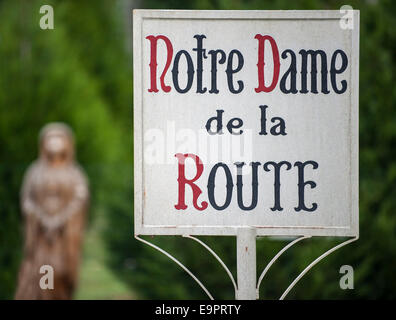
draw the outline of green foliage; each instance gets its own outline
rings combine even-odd
[[[0,298],[11,298],[14,291],[17,271],[21,255],[22,222],[18,197],[24,171],[29,163],[37,157],[37,138],[39,130],[46,123],[52,121],[62,121],[68,123],[75,131],[78,156],[79,161],[86,170],[91,184],[92,202],[91,217],[99,207],[106,207],[108,202],[107,194],[123,187],[122,182],[124,177],[118,168],[132,162],[130,153],[132,138],[130,134],[130,122],[126,123],[131,113],[131,93],[130,62],[120,41],[113,45],[112,34],[115,28],[109,28],[110,20],[116,18],[106,6],[114,10],[109,1],[96,2],[84,8],[76,2],[50,2],[55,8],[55,29],[44,31],[39,28],[39,7],[43,4],[39,1],[0,2],[0,19],[1,23],[0,38],[0,172],[1,179],[0,192],[1,205],[0,222]],[[101,41],[91,41],[89,34],[105,36]],[[86,17],[85,24],[78,21],[81,16]],[[75,29],[77,22],[80,32],[77,38]],[[108,41],[110,49],[102,49]],[[133,171],[129,166],[129,178]]]
[[[41,126],[50,121],[62,121],[70,124],[76,133],[78,158],[89,176],[92,196],[91,219],[100,211],[105,221],[101,236],[107,247],[107,263],[117,277],[132,288],[140,298],[168,298],[173,299],[206,298],[201,289],[189,276],[170,260],[153,249],[133,239],[132,104],[132,56],[125,44],[127,36],[122,1],[18,1],[2,0],[0,4],[0,251],[0,298],[13,298],[18,268],[22,253],[22,222],[19,206],[19,192],[24,171],[28,165],[37,155],[37,135]],[[396,261],[396,161],[396,113],[393,109],[396,103],[395,76],[396,28],[396,2],[389,0],[379,1],[353,1],[349,3],[355,9],[361,9],[360,65],[360,240],[334,253],[309,272],[290,293],[289,299],[396,298],[396,277],[393,271]],[[157,237],[150,240],[172,253],[195,272],[217,299],[234,299],[232,284],[216,260],[194,241],[179,237]],[[321,239],[304,240],[290,250],[272,267],[261,286],[261,298],[279,298],[282,292],[310,261],[341,240]],[[212,1],[146,0],[141,5],[146,8],[191,9],[338,9],[346,3],[340,1],[305,1],[219,0]],[[221,256],[235,275],[235,240],[231,237],[202,237]],[[258,273],[286,242],[260,238],[257,243]],[[55,30],[42,31],[39,27],[39,7],[44,4],[53,4],[55,11]],[[345,264],[351,264],[355,270],[355,290],[344,290],[339,289],[339,267]]]

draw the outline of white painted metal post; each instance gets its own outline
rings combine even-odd
[[[236,299],[241,300],[256,300],[256,283],[257,279],[256,268],[256,228],[239,228],[237,235],[237,278],[238,288],[236,292]]]

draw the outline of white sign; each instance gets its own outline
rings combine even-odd
[[[240,227],[255,227],[258,235],[358,236],[358,77],[359,55],[359,12],[321,11],[164,11],[138,10],[134,13],[134,119],[135,235],[236,235]]]

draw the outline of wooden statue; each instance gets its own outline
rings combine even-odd
[[[25,221],[25,236],[24,257],[19,271],[18,284],[15,299],[71,299],[76,286],[85,217],[88,208],[89,192],[86,178],[82,170],[74,160],[74,143],[72,131],[66,125],[59,123],[52,123],[45,126],[40,133],[39,144],[40,151],[39,158],[30,167],[24,177],[21,195],[21,206]],[[40,280],[44,275],[40,273],[40,269],[44,264],[53,267],[53,289],[41,289]]]

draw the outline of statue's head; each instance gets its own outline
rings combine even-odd
[[[61,123],[50,123],[45,126],[42,129],[39,136],[40,160],[45,161],[48,166],[53,167],[60,167],[65,166],[71,164],[74,160],[74,140],[73,133],[69,126],[65,124]]]

